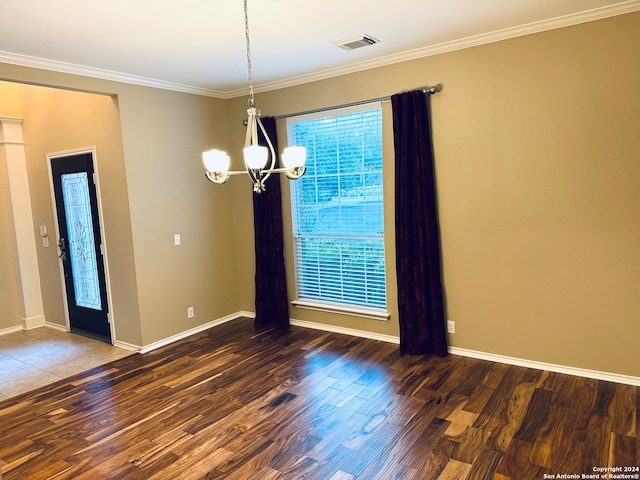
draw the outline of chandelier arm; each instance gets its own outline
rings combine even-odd
[[[276,155],[275,150],[271,141],[268,135],[264,126],[259,117],[256,117],[257,123],[261,130],[268,146],[270,153],[271,160],[268,168],[262,170],[262,182],[266,181],[271,174],[274,169],[276,161]]]
[[[249,116],[249,119],[247,124],[247,128],[246,132],[245,137],[244,147],[247,147],[251,145],[251,116]]]
[[[225,173],[229,176],[242,175],[247,175],[247,171],[245,170],[241,170],[243,171],[228,171]]]
[[[274,173],[278,174],[283,173],[290,179],[295,179],[300,178],[306,171],[305,165],[300,167],[296,167],[290,168],[285,167],[275,168],[263,171],[263,173],[268,173],[269,175]]]

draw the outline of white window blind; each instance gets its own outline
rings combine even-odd
[[[297,294],[299,299],[355,306],[386,308],[386,281],[384,257],[384,233],[382,171],[382,132],[380,103],[363,107],[288,119],[287,126],[289,144],[306,146],[308,154],[306,175],[291,184]]]

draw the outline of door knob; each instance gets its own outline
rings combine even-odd
[[[64,238],[60,238],[58,243],[59,251],[60,251],[59,256],[62,260],[62,261],[66,261],[67,257],[66,248],[66,243]]]

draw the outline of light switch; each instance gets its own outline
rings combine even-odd
[[[46,226],[40,226],[39,229],[41,238],[42,237],[46,237],[48,234],[47,235],[47,230]]]
[[[180,234],[174,234],[174,245],[177,245],[175,246],[181,245],[181,239]]]

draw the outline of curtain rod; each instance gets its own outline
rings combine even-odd
[[[343,108],[353,107],[373,103],[390,100],[391,96],[382,97],[345,104],[300,112],[274,116],[275,120],[279,120],[302,115],[313,114]],[[441,91],[443,87],[442,84],[438,84],[430,87],[422,87],[402,92],[403,93],[416,90],[420,90],[427,95],[433,95]]]

